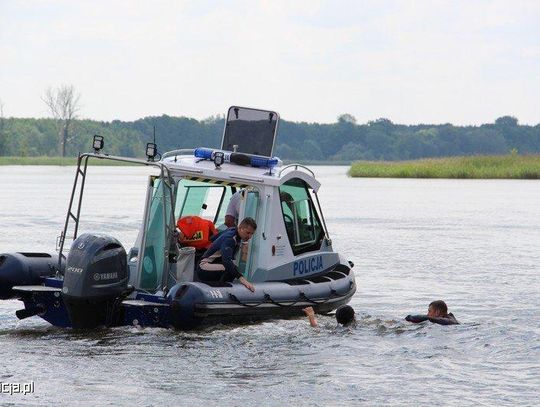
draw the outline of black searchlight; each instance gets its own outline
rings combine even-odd
[[[213,160],[215,165],[218,170],[222,164],[223,164],[225,159],[224,156],[224,154],[225,153],[217,151],[219,152],[214,152],[214,156]]]
[[[154,143],[147,143],[146,148],[146,155],[149,161],[154,161],[155,158],[157,154],[157,145]]]
[[[93,148],[95,153],[99,153],[102,148],[103,150],[104,144],[104,140],[103,136],[98,135],[94,135],[93,140]]]

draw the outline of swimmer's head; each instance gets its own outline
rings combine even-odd
[[[348,305],[342,305],[336,310],[336,314],[335,314],[337,322],[345,326],[355,321],[355,313],[352,307]]]
[[[426,314],[430,317],[446,317],[448,314],[448,310],[447,306],[445,302],[441,300],[437,300],[430,303],[428,309],[428,314]]]

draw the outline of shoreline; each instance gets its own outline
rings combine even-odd
[[[512,154],[501,156],[474,156],[419,159],[418,160],[390,162],[386,161],[358,161],[353,163],[348,172],[349,177],[383,178],[435,178],[458,179],[540,179],[540,155],[523,155]]]

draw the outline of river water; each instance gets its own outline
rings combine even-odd
[[[538,181],[466,180],[352,179],[346,176],[347,167],[313,167],[321,183],[320,198],[335,249],[354,262],[358,289],[351,303],[357,312],[359,324],[355,330],[335,329],[333,316],[318,317],[322,327],[313,330],[304,319],[275,321],[243,326],[220,326],[190,333],[161,329],[114,328],[85,334],[52,327],[36,317],[19,322],[13,313],[22,306],[16,300],[0,302],[0,383],[34,383],[33,394],[0,394],[0,405],[214,405],[224,402],[230,405],[333,405],[539,405],[540,399],[540,185]],[[0,166],[0,252],[21,251],[54,251],[55,240],[62,228],[74,174],[74,167],[34,167]],[[83,215],[82,230],[102,230],[119,238],[128,249],[133,243],[142,216],[146,170],[132,167],[91,167]],[[430,300],[443,299],[462,325],[407,324],[403,319],[408,313],[425,313]]]

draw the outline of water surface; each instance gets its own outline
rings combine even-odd
[[[539,181],[378,179],[347,178],[346,167],[313,167],[321,183],[320,198],[335,249],[354,262],[358,290],[351,303],[358,314],[359,324],[355,330],[336,329],[333,317],[319,317],[322,329],[312,329],[304,318],[240,326],[220,326],[190,333],[159,329],[116,328],[83,334],[52,327],[37,317],[18,322],[13,312],[22,306],[17,300],[0,302],[0,383],[35,381],[34,395],[0,395],[0,405],[145,405],[176,404],[213,405],[225,399],[232,405],[372,405],[537,405],[540,386],[540,280],[540,186]],[[74,174],[74,167],[32,167],[0,166],[0,252],[21,251],[52,251],[63,224]],[[131,247],[141,220],[147,170],[128,167],[92,167],[83,209],[82,231],[104,231],[118,237],[127,248]],[[443,298],[461,323],[457,326],[415,325],[402,321],[405,314],[425,312],[430,301]]]

